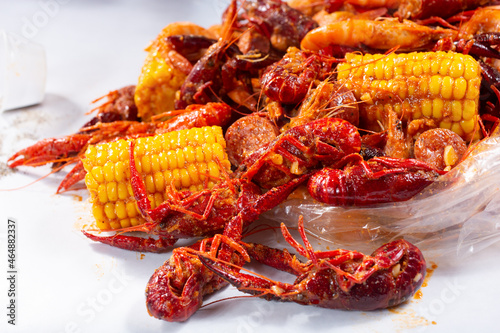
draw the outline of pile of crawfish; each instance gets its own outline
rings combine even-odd
[[[219,232],[202,231],[203,238],[190,246],[175,248],[169,260],[156,270],[147,285],[146,300],[149,314],[168,321],[185,321],[201,307],[203,297],[230,283],[242,291],[266,298],[339,309],[370,310],[395,306],[409,299],[423,283],[427,265],[420,250],[402,239],[384,245],[369,255],[347,250],[314,251],[306,236],[302,219],[297,224],[304,246],[292,238],[285,225],[281,227],[284,239],[307,261],[303,262],[287,251],[242,241],[246,228],[262,214],[284,201],[299,186],[306,185],[311,197],[322,203],[341,206],[360,206],[408,200],[462,161],[473,144],[450,130],[432,127],[422,120],[416,130],[394,113],[388,113],[378,132],[362,128],[359,109],[360,101],[347,89],[336,81],[335,67],[347,52],[372,53],[448,50],[470,54],[480,61],[483,78],[482,90],[487,97],[481,99],[479,137],[488,137],[498,123],[499,54],[494,45],[500,40],[500,10],[489,0],[446,1],[444,10],[441,1],[419,0],[405,1],[335,0],[249,0],[231,2],[222,17],[222,24],[205,29],[189,24],[173,23],[162,41],[169,51],[164,52],[167,62],[187,75],[172,101],[177,109],[145,120],[134,98],[135,86],[129,86],[110,93],[107,102],[97,108],[98,114],[75,134],[60,138],[45,139],[13,155],[9,166],[36,166],[51,163],[56,170],[73,165],[57,192],[74,188],[86,175],[80,159],[88,145],[200,126],[218,125],[224,128],[228,155],[233,167],[231,172],[211,189],[196,193],[182,193],[152,210],[142,179],[135,167],[133,150],[129,155],[132,188],[141,213],[150,221],[141,230],[156,236],[148,238],[127,234],[103,237],[84,231],[86,236],[97,241],[130,250],[157,252],[170,251],[177,238],[199,236],[201,225],[217,223]],[[298,276],[294,284],[289,284],[245,273],[241,266],[251,259]],[[168,233],[174,226],[184,227],[182,235]],[[446,147],[452,147],[455,156],[450,158]]]

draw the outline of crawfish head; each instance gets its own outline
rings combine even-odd
[[[204,295],[210,294],[218,290],[227,284],[226,282],[204,267],[198,258],[190,253],[188,248],[178,248],[173,251],[172,257],[161,266],[155,272],[151,277],[146,288],[146,302],[148,311],[150,315],[163,320],[173,322],[186,320],[201,307]]]
[[[241,7],[242,12],[239,14],[237,23],[242,27],[254,27],[263,35],[269,38],[274,48],[284,52],[291,46],[299,46],[302,39],[309,31],[319,26],[312,18],[295,9],[290,7],[286,2],[278,0],[247,0],[242,2]]]
[[[315,262],[311,260],[306,263],[298,263],[297,259],[280,250],[258,245],[259,258],[249,251],[251,257],[275,268],[289,272],[293,270],[298,277],[293,284],[289,284],[262,278],[247,274],[231,271],[225,266],[205,257],[199,257],[203,264],[235,286],[241,291],[259,296],[268,300],[292,301],[304,305],[313,305],[326,308],[367,311],[395,306],[402,303],[411,297],[421,285],[425,276],[426,264],[423,256],[419,249],[404,240],[399,240],[384,245],[375,251],[370,257],[354,251],[340,250],[324,252],[314,252]],[[271,255],[278,256],[277,260],[268,259]],[[270,254],[262,257],[263,251]],[[256,246],[248,245],[247,249]]]

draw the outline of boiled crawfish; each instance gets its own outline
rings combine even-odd
[[[343,168],[326,167],[311,176],[308,183],[308,191],[315,200],[337,206],[363,206],[382,203],[404,201],[413,197],[423,189],[435,181],[438,176],[447,173],[436,169],[428,164],[414,159],[400,159],[383,156],[364,161],[360,155],[355,154],[348,157],[338,164],[342,164],[351,159]]]
[[[300,245],[290,234],[283,223],[281,227],[285,240],[303,256],[307,258],[308,262],[301,262],[286,250],[280,250],[257,244],[247,244],[240,242],[252,258],[271,267],[297,275],[295,282],[290,284],[243,273],[224,262],[202,252],[197,255],[204,265],[221,277],[237,287],[240,291],[258,296],[267,300],[291,301],[304,305],[313,305],[326,308],[367,311],[396,306],[408,300],[422,284],[426,273],[426,262],[420,250],[405,240],[397,240],[386,244],[375,250],[370,257],[359,252],[340,249],[326,252],[314,251],[305,234],[302,217],[300,216],[298,226],[304,246]]]

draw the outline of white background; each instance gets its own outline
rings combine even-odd
[[[150,276],[171,254],[142,254],[116,249],[89,241],[79,232],[82,227],[92,223],[85,190],[59,195],[53,194],[65,173],[54,175],[27,187],[11,191],[3,191],[25,185],[50,172],[49,168],[23,168],[13,173],[4,165],[9,155],[43,138],[66,135],[75,132],[90,116],[83,115],[92,108],[89,102],[111,90],[136,83],[145,55],[143,50],[166,24],[176,21],[191,21],[206,27],[219,21],[225,1],[116,1],[110,0],[96,1],[13,1],[1,0],[0,5],[0,27],[21,35],[44,46],[47,52],[48,74],[45,101],[40,105],[0,114],[0,295],[0,332],[6,332],[142,332],[211,330],[245,332],[270,332],[283,328],[290,332],[308,331],[312,329],[352,332],[442,332],[497,331],[500,264],[500,243],[495,244],[466,258],[451,258],[448,262],[436,261],[437,267],[422,291],[422,297],[395,309],[372,312],[348,312],[252,299],[230,300],[203,308],[185,323],[167,323],[148,316],[143,292]],[[6,225],[8,216],[17,220],[17,309],[16,326],[7,325],[7,260]],[[240,293],[230,287],[209,298],[213,300]]]

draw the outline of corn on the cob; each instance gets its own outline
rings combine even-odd
[[[383,121],[384,114],[390,106],[400,115],[404,121],[425,118],[433,119],[439,127],[452,130],[467,140],[472,140],[475,132],[478,137],[477,123],[479,118],[478,113],[479,92],[481,81],[481,71],[478,63],[470,56],[458,53],[457,52],[429,52],[385,55],[379,54],[370,55],[346,54],[346,63],[338,64],[338,80],[348,88],[353,90],[356,97],[360,102],[360,119],[364,120],[362,126],[372,130],[380,130],[378,123]]]
[[[115,229],[142,224],[145,220],[140,215],[133,193],[130,181],[129,158],[129,152],[130,140],[135,140],[134,153],[136,168],[143,178],[152,208],[156,207],[166,199],[166,189],[172,184],[179,190],[199,191],[207,185],[211,188],[219,178],[223,177],[220,166],[229,172],[230,164],[225,150],[226,146],[221,127],[213,126],[171,132],[154,136],[135,139],[124,140],[89,146],[82,161],[87,172],[85,182],[91,194],[92,210],[99,228],[103,230]]]
[[[158,50],[148,53],[139,78],[135,93],[134,98],[138,111],[138,116],[147,121],[154,115],[169,111],[174,110],[174,104],[176,91],[179,90],[186,77],[184,73],[173,65],[170,61],[161,55],[164,51]]]
[[[157,37],[146,49],[148,54],[143,65],[136,89],[134,98],[138,109],[138,115],[144,120],[149,120],[151,116],[173,110],[176,92],[181,86],[187,75],[167,56],[170,50],[170,46],[165,43],[165,38],[174,35],[200,35],[208,37],[212,37],[212,33],[205,29],[192,23],[182,22],[178,22],[167,25]]]

